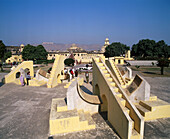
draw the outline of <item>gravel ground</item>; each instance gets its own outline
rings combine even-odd
[[[51,100],[52,98],[61,97],[66,97],[66,89],[63,88],[64,84],[59,85],[55,88],[49,89],[45,86],[41,87],[31,87],[27,86],[23,87],[13,84],[5,84],[0,87],[0,139],[43,139],[48,139],[48,134],[49,122],[48,124],[50,110]],[[96,139],[105,138],[114,139],[119,138],[115,133],[113,129],[109,124],[107,120],[104,120],[106,115],[104,113],[100,114],[96,114],[92,116],[96,124],[96,129],[94,130],[85,131],[65,134],[55,137],[56,139],[65,138],[75,139],[79,138],[83,138],[90,139],[88,138]],[[146,139],[166,139],[170,138],[170,118],[165,119],[161,119],[149,122],[145,122],[145,126],[144,137]],[[170,82],[170,78],[162,77],[164,78],[158,77],[153,78],[149,77],[144,78],[150,83],[151,87],[151,92],[156,95],[160,98],[166,101],[170,102],[169,97],[170,99],[170,88],[169,84]],[[90,84],[84,84],[84,89],[91,91],[92,89]],[[0,73],[0,80],[5,74]],[[84,77],[84,74],[82,74],[81,77]]]

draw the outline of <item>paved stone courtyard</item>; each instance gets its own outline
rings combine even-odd
[[[26,86],[22,87],[14,84],[3,84],[5,85],[0,84],[0,139],[47,139],[48,137],[49,124],[48,122],[49,118],[50,108],[52,98],[61,97],[65,97],[67,89],[63,89],[65,84],[61,84],[54,88],[46,88],[46,86],[38,87],[34,87]],[[65,134],[59,136],[53,137],[57,139],[62,138],[68,139],[66,138],[75,139],[79,138],[94,139],[106,139],[104,138],[114,139],[119,138],[115,133],[111,126],[109,126],[108,120],[104,120],[105,115],[103,112],[102,117],[99,113],[92,116],[96,124],[96,129],[94,130]],[[161,119],[150,122],[145,122],[145,129],[144,138],[149,139],[156,139],[160,138],[166,139],[170,138],[170,118],[165,119]],[[170,103],[170,78],[153,78],[148,77],[144,78],[151,84],[151,92],[156,95],[160,98]],[[85,88],[89,91],[91,86],[90,84],[85,84]],[[0,79],[5,75],[0,73]]]

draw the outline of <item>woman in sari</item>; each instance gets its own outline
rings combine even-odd
[[[21,73],[20,79],[21,85],[24,86],[24,77]]]

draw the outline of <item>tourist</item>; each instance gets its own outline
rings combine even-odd
[[[69,69],[67,73],[69,74],[69,81],[70,81],[72,77],[70,71],[71,73],[71,69],[69,72]]]
[[[21,73],[20,79],[21,85],[24,86],[25,85],[24,82],[24,77]]]
[[[75,71],[73,67],[72,69],[73,73],[73,79],[74,77]]]
[[[73,79],[74,77],[74,73],[72,69],[71,68],[70,72],[72,76]]]
[[[29,81],[31,78],[30,73],[29,71],[26,75],[27,85],[29,85]]]
[[[69,73],[65,74],[67,75],[68,82],[70,82],[70,74]]]
[[[89,82],[89,74],[87,70],[85,73],[85,77],[88,84]]]
[[[75,73],[75,77],[78,77],[78,70],[76,70]]]

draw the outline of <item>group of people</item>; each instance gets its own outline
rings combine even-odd
[[[26,83],[28,85],[29,85],[29,81],[31,78],[29,70],[26,75],[24,71],[21,67],[20,71],[20,75],[21,73],[20,77],[20,81],[22,86],[23,86],[25,85],[25,77],[27,82]]]
[[[63,72],[63,70],[61,74],[63,75],[63,74],[67,77],[65,78],[68,79],[68,82],[71,82],[69,81],[75,77],[79,77],[78,76],[79,73],[77,69],[75,70],[74,68],[70,69],[66,69],[65,67],[64,72],[64,73]],[[85,73],[86,82],[89,83],[89,73],[87,70]]]
[[[74,68],[70,69],[66,69],[68,70],[64,69],[64,73],[67,77],[68,81],[69,81],[75,77],[78,77],[78,70],[74,70]]]

